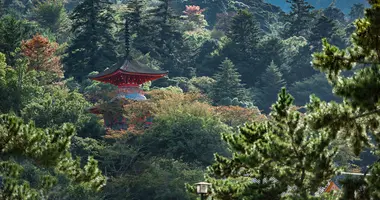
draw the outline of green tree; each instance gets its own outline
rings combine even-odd
[[[1,2],[4,12],[5,10],[4,14],[11,14],[16,15],[20,17],[25,17],[28,13],[33,7],[35,2],[27,0],[2,0]]]
[[[4,0],[0,0],[0,17],[4,16],[6,11],[5,7]]]
[[[223,60],[223,57],[219,56],[218,54],[223,47],[222,43],[217,40],[213,39],[211,39],[202,43],[202,44],[198,49],[198,54],[194,61],[196,66],[196,71],[198,76],[212,76],[217,70],[220,64]],[[206,66],[208,67],[203,67]]]
[[[65,123],[73,123],[79,131],[83,127],[83,123],[89,120],[90,116],[87,113],[86,109],[90,107],[90,105],[83,97],[80,93],[74,91],[70,93],[66,88],[62,87],[55,86],[55,87],[46,88],[44,93],[34,97],[21,111],[23,118],[27,121],[31,120],[34,121],[37,127],[46,128],[55,128],[60,126]]]
[[[131,184],[131,191],[137,191],[132,193],[131,195],[137,199],[151,199],[164,200],[173,199],[190,200],[196,198],[196,194],[187,194],[184,186],[186,182],[194,182],[201,181],[203,177],[202,170],[189,164],[176,160],[172,159],[160,158],[152,158],[144,162],[147,167],[144,173],[134,179]]]
[[[189,65],[189,55],[188,46],[185,45],[183,36],[180,30],[181,25],[180,18],[172,8],[169,0],[160,0],[155,2],[148,1],[144,7],[139,25],[135,31],[137,34],[133,39],[133,47],[145,54],[149,54],[153,59],[157,61],[162,69],[168,70],[170,76],[183,76],[186,69]],[[130,6],[136,7],[136,5],[132,5]]]
[[[334,33],[336,26],[333,20],[327,17],[322,15],[323,16],[319,17],[316,23],[312,29],[311,30],[311,34],[309,38],[309,41],[312,46],[313,44],[313,48],[318,51],[319,49],[320,51],[322,46],[321,43],[323,38],[325,38],[330,39]]]
[[[28,66],[25,59],[18,59],[15,67],[14,68],[7,66],[6,61],[5,55],[0,53],[0,91],[2,95],[0,97],[0,113],[6,113],[13,112],[20,116],[21,109],[30,102],[33,97],[36,96],[42,92],[42,87],[39,87],[39,81],[44,80],[43,79],[38,72],[34,70],[28,71]]]
[[[289,38],[287,37],[294,36],[301,36],[308,37],[310,29],[309,28],[314,16],[313,17],[312,11],[314,7],[304,0],[286,0],[287,3],[290,3],[290,7],[291,11],[286,16],[286,21],[289,23],[284,34],[284,37]]]
[[[69,21],[67,13],[65,9],[64,4],[62,0],[46,0],[48,1],[39,2],[37,6],[33,9],[33,19],[35,19],[42,27],[50,29],[53,33],[55,33],[59,42],[63,42],[64,41],[68,38],[69,30]]]
[[[243,82],[249,85],[253,85],[252,80],[262,72],[261,70],[251,63],[257,63],[258,59],[258,52],[259,38],[261,34],[260,28],[255,18],[252,13],[247,10],[239,10],[237,14],[233,17],[230,29],[227,34],[228,38],[230,38],[230,42],[224,47],[222,54],[223,56],[228,57],[235,63],[239,72],[243,75],[242,78]]]
[[[187,164],[178,160],[161,157],[151,157],[144,152],[144,148],[141,146],[131,145],[126,142],[127,138],[124,138],[119,140],[114,144],[103,151],[101,155],[103,160],[103,164],[109,175],[110,180],[105,187],[103,194],[107,199],[155,199],[159,200],[176,199],[183,199],[185,200],[194,199],[195,194],[187,194],[184,186],[185,182],[194,182],[202,180],[203,176],[202,170],[196,167],[191,164]]]
[[[70,17],[73,23],[72,30],[74,37],[66,51],[67,55],[64,60],[65,66],[65,71],[67,76],[73,76],[76,80],[81,80],[92,71],[102,71],[108,67],[110,67],[116,63],[117,56],[115,48],[116,46],[116,42],[112,33],[112,29],[115,22],[112,15],[112,10],[109,3],[101,0],[85,0],[76,7]]]
[[[213,153],[218,152],[224,155],[227,154],[224,143],[220,139],[219,133],[228,130],[228,128],[216,118],[211,116],[206,116],[202,114],[190,113],[185,114],[173,111],[171,116],[164,116],[155,118],[153,127],[143,136],[142,141],[146,144],[151,144],[144,149],[155,156],[163,156],[183,161],[187,163],[197,163],[203,166],[211,165]]]
[[[294,36],[282,41],[281,42],[283,46],[283,50],[280,54],[282,58],[281,63],[279,66],[283,74],[284,78],[289,85],[297,81],[311,76],[309,73],[305,74],[303,70],[309,70],[307,71],[313,70],[310,63],[311,59],[311,55],[310,48],[307,41],[304,37],[300,36]]]
[[[380,29],[379,25],[380,5],[380,0],[371,0],[369,2],[372,8],[366,9],[365,17],[355,21],[356,29],[352,37],[352,45],[345,49],[339,49],[338,47],[331,45],[325,40],[323,42],[323,51],[314,54],[313,64],[315,68],[325,73],[329,81],[333,88],[334,94],[343,98],[343,103],[329,103],[323,102],[317,98],[312,99],[309,107],[311,108],[310,121],[314,129],[324,129],[329,131],[333,135],[343,137],[348,140],[357,156],[362,151],[364,147],[372,147],[374,152],[378,152],[379,148],[378,144],[379,138],[379,104],[380,96],[377,91],[380,91],[379,79],[378,72],[380,68]],[[377,177],[379,176],[380,163],[376,162],[366,171],[372,175],[363,177],[365,181],[366,191],[374,200],[380,198],[380,188]],[[343,73],[351,70],[355,73]],[[372,140],[376,141],[376,144],[371,143]]]
[[[326,78],[323,73],[319,73],[312,76],[301,81],[298,81],[292,84],[289,89],[290,93],[295,97],[295,101],[296,105],[304,105],[309,102],[309,99],[310,95],[314,94],[319,97],[323,100],[326,101],[333,101],[333,100],[337,101],[338,99],[332,92],[332,88],[329,84]]]
[[[267,68],[265,72],[261,75],[260,79],[256,85],[255,88],[254,93],[254,97],[255,101],[258,105],[259,108],[265,110],[263,111],[269,112],[271,104],[270,102],[276,101],[276,97],[279,90],[286,84],[282,76],[282,74],[274,63],[273,60],[270,65]]]
[[[358,3],[356,4],[354,4],[351,8],[350,12],[349,13],[350,20],[351,22],[357,19],[363,18],[364,16],[365,11],[365,7],[364,4]]]
[[[183,75],[185,65],[178,60],[184,60],[189,55],[186,52],[186,47],[184,44],[182,33],[179,30],[179,16],[175,15],[175,13],[170,6],[170,0],[159,0],[160,4],[149,12],[154,13],[151,19],[152,20],[151,24],[156,24],[152,28],[157,27],[157,33],[155,41],[155,49],[150,53],[155,57],[163,63],[161,68],[168,70],[172,76],[179,76]],[[156,56],[153,55],[156,53]]]
[[[323,15],[327,17],[332,20],[336,21],[343,24],[346,24],[345,14],[338,8],[334,5],[333,4],[323,10]]]
[[[272,36],[270,37],[265,37],[260,41],[259,46],[259,54],[260,56],[259,61],[260,65],[261,63],[266,66],[272,62],[273,60],[274,64],[279,65],[283,63],[286,58],[284,58],[285,56],[281,54],[287,54],[283,51],[285,51],[285,45],[283,44],[283,40],[277,37]]]
[[[139,0],[138,0],[128,2],[128,12],[127,14],[129,18],[130,24],[130,31],[133,38],[133,42],[132,46],[136,49],[140,51],[144,54],[150,53],[151,52],[155,52],[155,40],[157,40],[158,29],[154,21],[155,12],[150,9],[154,9],[156,7],[151,8],[151,6],[148,2]]]
[[[129,1],[128,4],[129,12],[127,13],[129,17],[130,27],[132,31],[131,32],[132,36],[134,34],[138,35],[135,37],[141,36],[143,33],[143,31],[141,27],[144,13],[144,9],[146,9],[145,1],[143,0],[131,0],[133,1]]]
[[[300,112],[294,109],[292,104],[293,98],[283,89],[278,97],[278,101],[272,106],[273,110],[270,114],[271,118],[267,121],[261,122],[255,122],[241,127],[239,133],[233,134],[224,133],[222,137],[226,141],[233,152],[232,158],[228,158],[215,154],[215,162],[209,169],[205,179],[213,185],[213,199],[280,199],[284,198],[297,199],[308,199],[310,195],[317,191],[318,187],[322,186],[334,175],[335,171],[333,160],[335,154],[335,148],[330,148],[331,141],[328,132],[322,131],[317,132],[310,129],[306,121]]]
[[[76,127],[78,135],[82,137],[90,137],[99,139],[104,134],[103,125],[98,122],[98,117],[91,115],[87,110],[91,105],[83,96],[82,94],[75,91],[70,91],[64,86],[54,86],[50,87],[45,87],[43,92],[30,98],[30,101],[21,109],[21,117],[27,121],[31,120],[35,122],[36,126],[42,128],[56,128],[65,123],[71,123]]]
[[[1,149],[0,174],[3,186],[0,190],[0,195],[1,199],[41,199],[57,181],[51,172],[47,171],[39,178],[38,184],[33,184],[35,187],[26,179],[23,176],[23,166],[18,162],[17,158],[23,158],[31,161],[36,165],[46,169],[52,169],[54,173],[63,174],[67,176],[74,182],[84,185],[90,189],[99,190],[105,185],[105,180],[97,166],[97,161],[90,157],[82,170],[80,167],[80,160],[73,160],[69,150],[71,138],[74,134],[74,127],[65,123],[60,130],[34,128],[34,123],[24,124],[20,118],[8,115],[0,115],[0,133]]]
[[[253,46],[257,45],[257,43],[259,39],[260,33],[260,29],[252,13],[251,13],[247,10],[239,10],[237,14],[233,17],[231,24],[230,30],[227,32],[227,36],[236,44],[241,46],[242,53],[249,53],[250,48]]]
[[[17,54],[15,52],[18,47],[20,47],[22,41],[30,38],[35,33],[37,28],[31,23],[25,20],[19,20],[14,17],[15,16],[7,15],[0,18],[0,51],[6,55],[7,61],[7,65],[14,66],[16,62],[16,58]]]
[[[144,36],[143,20],[145,16],[146,4],[144,0],[131,0],[133,1],[128,1],[128,3],[120,9],[119,14],[116,14],[120,19],[116,21],[122,21],[123,27],[117,32],[118,40],[125,45],[121,45],[120,51],[125,56],[130,57],[131,49],[132,48],[138,49],[139,45],[138,45],[140,37]]]
[[[246,100],[245,93],[244,85],[241,82],[240,78],[241,76],[237,71],[232,61],[227,58],[225,58],[225,59],[221,64],[219,70],[220,71],[215,74],[214,80],[215,78],[215,82],[211,91],[213,100],[217,104],[221,101],[226,98],[232,99],[237,98],[240,100]]]
[[[190,91],[195,91],[204,94],[208,95],[211,94],[212,87],[215,82],[216,81],[212,78],[207,76],[204,76],[200,77],[195,77],[189,80],[190,87]]]

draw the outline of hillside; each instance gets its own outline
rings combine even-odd
[[[374,0],[366,7],[358,1],[337,1],[335,6],[327,6],[330,2],[297,0],[267,2],[263,0],[179,0],[175,1],[167,0],[0,0],[0,200],[194,200],[198,199],[231,200],[334,199],[365,200],[380,199],[380,187],[378,179],[380,175],[379,149],[380,133],[380,19],[380,0]],[[212,189],[200,194],[196,189],[196,182],[210,182]],[[338,185],[336,193],[323,193],[327,184]],[[340,175],[340,171],[357,173],[355,178]],[[336,182],[343,177],[344,182]]]
[[[368,1],[366,0],[335,0],[335,6],[342,10],[344,13],[348,13],[353,5],[358,3],[367,5],[368,7]],[[329,6],[330,6],[333,1],[331,0],[307,0],[310,4],[317,8],[325,8]],[[275,0],[266,0],[266,2],[267,2],[280,7],[285,11],[289,11],[290,7],[285,1]]]

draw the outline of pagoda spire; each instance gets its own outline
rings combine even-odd
[[[130,33],[129,18],[129,14],[127,13],[126,12],[125,17],[124,31],[125,45],[125,58],[126,60],[130,59]]]

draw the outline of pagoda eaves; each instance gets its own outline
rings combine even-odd
[[[152,69],[141,64],[136,61],[132,61],[126,60],[122,66],[105,70],[95,75],[90,75],[89,78],[93,80],[101,82],[108,83],[118,86],[117,95],[109,102],[99,105],[93,107],[88,110],[94,114],[102,114],[104,119],[105,126],[114,129],[118,130],[127,128],[127,119],[123,115],[123,111],[124,105],[129,102],[126,100],[142,101],[146,100],[146,98],[143,91],[140,87],[140,85],[146,82],[155,80],[165,76],[169,73],[165,71],[156,70]],[[146,118],[146,123],[148,126],[151,122],[151,117]]]
[[[152,81],[160,78],[165,76],[169,73],[165,71],[155,70],[148,67],[144,66],[136,61],[128,61],[127,59],[121,67],[114,68],[106,70],[95,75],[90,75],[89,77],[90,79],[106,83],[109,83],[120,87],[131,86],[137,86],[149,81]]]

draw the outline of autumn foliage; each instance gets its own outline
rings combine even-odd
[[[200,6],[192,5],[186,5],[186,8],[184,12],[183,10],[183,13],[189,16],[192,15],[198,15],[202,14],[205,10],[206,9],[201,9]]]
[[[21,51],[22,55],[23,55],[28,59],[29,63],[29,70],[34,70],[54,73],[60,77],[64,76],[63,75],[62,66],[61,62],[60,57],[56,55],[58,44],[54,42],[50,42],[49,39],[41,35],[37,34],[32,39],[22,42]]]
[[[249,123],[255,121],[262,121],[267,120],[266,116],[260,113],[260,111],[256,108],[245,108],[237,106],[219,106],[214,108],[214,112],[218,115],[223,122],[230,126],[234,127],[242,125],[245,123]]]
[[[143,134],[145,130],[151,126],[147,124],[147,120],[155,118],[156,119],[161,117],[170,116],[177,112],[180,112],[184,114],[196,116],[208,116],[212,118],[218,118],[227,125],[235,127],[243,124],[247,122],[266,120],[265,114],[263,116],[257,108],[244,108],[236,106],[222,106],[214,107],[204,101],[204,97],[198,93],[178,93],[162,90],[155,90],[147,92],[146,96],[150,99],[146,101],[138,101],[126,100],[124,106],[124,111],[123,113],[129,130],[116,131],[108,129],[106,137],[109,138],[119,138],[126,134]],[[154,121],[152,126],[155,126]]]

